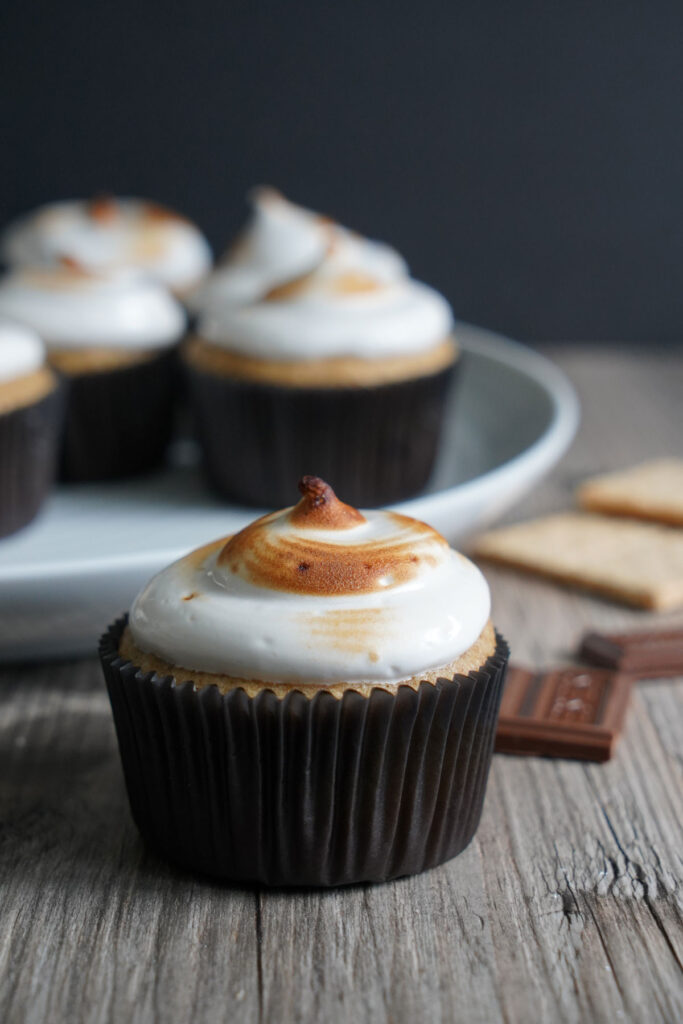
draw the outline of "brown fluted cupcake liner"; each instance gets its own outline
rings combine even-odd
[[[191,402],[209,483],[217,493],[231,501],[269,507],[287,506],[291,498],[291,481],[312,473],[333,481],[336,489],[351,504],[364,507],[388,504],[410,497],[425,488],[434,465],[448,394],[461,360],[433,375],[369,387],[313,388],[284,387],[218,376],[186,363]]]
[[[31,522],[40,510],[55,480],[64,407],[64,385],[60,383],[38,402],[0,414],[0,537],[7,536]]]
[[[69,391],[61,459],[61,479],[71,482],[85,482],[124,478],[149,471],[161,465],[173,430],[175,392],[178,374],[176,348],[164,350],[153,358],[114,370],[73,375],[69,377]]]
[[[281,700],[266,688],[253,698],[239,688],[222,695],[214,685],[200,689],[143,671],[119,656],[118,647],[127,617],[112,625],[100,642],[100,654],[111,702],[132,814],[143,837],[159,853],[181,866],[234,881],[254,881],[276,886],[325,886],[382,880],[422,871],[454,857],[470,842],[479,822],[491,759],[498,710],[509,652],[506,642],[498,635],[496,650],[480,670],[412,688],[402,685],[394,695],[378,687],[367,698],[350,689],[340,699],[320,690],[311,698],[295,690]]]

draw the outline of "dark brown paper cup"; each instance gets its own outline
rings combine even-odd
[[[454,857],[470,842],[479,822],[490,763],[501,692],[509,653],[506,642],[498,635],[496,651],[478,671],[390,693],[377,687],[368,698],[349,690],[340,699],[319,690],[312,699],[294,690],[282,700],[266,689],[251,699],[241,688],[222,695],[214,685],[200,689],[143,671],[118,656],[118,646],[127,618],[112,625],[100,641],[100,655],[109,692],[132,814],[142,835],[161,855],[184,867],[235,881],[256,881],[275,886],[325,886],[384,880],[421,871]]]
[[[124,478],[152,470],[162,464],[173,428],[175,391],[177,378],[177,354],[174,346],[147,360],[116,370],[73,375],[68,378],[69,390],[61,463],[61,478],[70,482],[84,482]]]
[[[185,361],[191,401],[209,483],[218,494],[233,501],[271,508],[290,504],[292,481],[311,473],[331,481],[346,502],[363,507],[382,505],[402,500],[419,492],[428,482],[434,463],[450,386],[459,365],[459,360],[442,372],[414,379],[372,387],[294,388],[238,380],[206,372]]]
[[[8,535],[26,525],[34,519],[50,491],[56,475],[64,401],[64,386],[60,382],[54,389],[38,402],[0,414],[0,537]]]

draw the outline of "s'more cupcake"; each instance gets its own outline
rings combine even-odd
[[[197,286],[211,268],[212,256],[208,243],[197,227],[178,213],[146,199],[103,196],[89,200],[72,200],[49,203],[24,216],[8,226],[0,239],[0,256],[8,266],[30,266],[51,265],[66,255],[88,269],[103,270],[130,268],[138,270],[182,297]]]
[[[253,218],[222,264],[194,298],[199,324],[182,355],[209,479],[219,493],[232,500],[274,507],[287,501],[291,480],[317,467],[356,504],[375,505],[398,501],[418,492],[428,481],[436,454],[446,398],[458,364],[451,309],[442,295],[411,277],[402,258],[390,247],[364,238],[319,215],[292,204],[272,189],[253,192]]]
[[[21,326],[0,320],[0,538],[10,534],[31,522],[39,511],[55,479],[63,400],[62,388],[57,377],[47,365],[44,345],[35,333]]]
[[[427,869],[457,855],[473,837],[481,813],[509,648],[491,624],[489,591],[480,571],[426,524],[394,513],[358,510],[338,500],[322,479],[307,476],[300,483],[300,503],[257,520],[239,533],[200,548],[165,569],[141,590],[129,614],[104,633],[100,648],[133,816],[144,838],[162,855],[186,867],[237,881],[251,880],[273,885],[329,885],[382,880]]]
[[[51,267],[15,269],[0,280],[0,313],[35,330],[47,344],[49,364],[67,380],[68,392],[61,467],[63,479],[74,481],[105,480],[137,474],[157,466],[162,460],[172,427],[176,363],[175,348],[185,329],[185,315],[179,303],[160,285],[131,271],[90,271],[68,258]]]

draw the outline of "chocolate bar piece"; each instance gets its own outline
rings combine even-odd
[[[683,675],[683,628],[666,631],[604,634],[590,633],[583,638],[579,655],[581,659],[591,663],[629,673],[641,678],[656,678],[666,676]]]
[[[597,761],[606,761],[611,757],[622,726],[633,683],[633,677],[598,668],[574,668],[537,672],[510,666],[503,695],[495,745],[496,752],[537,755]]]

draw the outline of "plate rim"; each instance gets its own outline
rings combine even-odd
[[[419,495],[390,507],[402,513],[419,517],[420,508],[425,506],[441,508],[453,500],[453,492],[457,491],[461,498],[477,500],[491,490],[498,490],[500,484],[524,471],[525,476],[535,471],[541,474],[562,457],[574,439],[580,423],[581,408],[577,393],[565,373],[547,357],[525,345],[488,329],[467,323],[460,324],[475,335],[471,340],[466,338],[460,342],[463,352],[479,352],[522,372],[537,382],[550,398],[552,406],[551,418],[544,432],[529,446],[500,465],[465,482],[425,495]]]
[[[552,410],[550,420],[545,430],[532,444],[500,465],[466,481],[440,490],[420,495],[385,507],[417,518],[432,517],[451,506],[456,496],[463,502],[484,500],[490,491],[498,492],[515,477],[526,482],[530,477],[539,477],[564,454],[576,434],[580,418],[580,404],[573,386],[562,370],[548,358],[525,345],[491,330],[460,321],[459,326],[465,331],[458,341],[463,352],[481,354],[523,373],[537,383],[549,397]],[[121,573],[132,570],[156,572],[159,564],[169,563],[192,549],[179,545],[149,552],[102,555],[77,563],[71,559],[24,565],[0,565],[0,585],[29,583],[57,577],[77,577],[114,571]],[[245,513],[252,513],[256,517],[269,511],[244,507]],[[237,510],[243,506],[227,503],[224,507]]]

